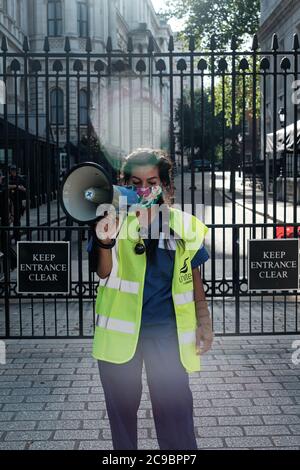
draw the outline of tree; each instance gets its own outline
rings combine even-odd
[[[220,161],[221,157],[220,150],[223,138],[223,124],[224,126],[224,139],[230,135],[230,131],[226,126],[225,120],[223,120],[222,113],[215,111],[213,115],[210,97],[210,92],[207,88],[203,90],[203,97],[200,90],[196,88],[194,95],[194,142],[195,158],[201,159],[212,160],[212,151],[215,155],[215,161]],[[179,144],[181,144],[180,137],[182,132],[183,136],[183,140],[182,144],[185,151],[191,150],[191,126],[192,118],[189,92],[184,91],[182,104],[178,99],[175,115],[175,119],[178,124],[179,130]]]
[[[228,67],[230,75],[219,76],[218,80],[215,87],[215,106],[217,112],[223,112],[223,101],[224,103],[224,116],[228,127],[231,127],[233,123],[232,110],[232,98],[234,93],[235,113],[235,126],[241,126],[243,121],[243,107],[248,114],[248,117],[252,118],[253,114],[254,104],[253,99],[254,73],[252,61],[247,61],[244,57],[243,64],[248,63],[248,67],[245,71],[245,73],[241,70],[237,60],[236,62],[235,85],[233,88],[233,76],[231,66]],[[257,74],[256,79],[255,103],[256,107],[256,119],[260,119],[260,99],[261,95],[260,86],[260,80]],[[256,65],[258,71],[258,62]]]
[[[185,35],[194,35],[196,46],[202,48],[209,47],[209,39],[214,34],[216,38],[218,48],[225,48],[229,46],[230,38],[234,33],[237,37],[237,41],[239,45],[246,39],[248,35],[252,35],[257,32],[259,26],[260,4],[260,0],[167,0],[167,10],[161,13],[165,19],[169,19],[173,17],[180,19],[186,19],[186,26],[181,35],[183,39]]]

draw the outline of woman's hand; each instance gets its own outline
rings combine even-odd
[[[104,219],[99,220],[95,226],[95,232],[98,239],[103,243],[108,245],[112,243],[112,239],[116,238],[119,221],[119,217],[114,217],[114,215],[110,213],[103,218]]]
[[[196,354],[199,355],[206,353],[207,351],[211,349],[214,337],[214,334],[212,328],[212,324],[210,316],[206,315],[198,319],[198,326],[196,332]]]

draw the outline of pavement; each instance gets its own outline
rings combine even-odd
[[[268,336],[250,337],[217,337],[211,350],[202,357],[202,369],[200,373],[190,374],[190,384],[194,401],[194,423],[199,449],[281,449],[300,450],[300,366],[292,363],[293,343],[300,336]],[[8,449],[15,450],[21,449],[38,450],[55,449],[68,450],[75,449],[112,450],[110,429],[106,411],[103,390],[100,384],[97,363],[91,356],[91,340],[87,339],[25,340],[6,340],[7,364],[0,367],[0,450]],[[158,449],[149,393],[143,370],[143,394],[138,416],[139,449]]]

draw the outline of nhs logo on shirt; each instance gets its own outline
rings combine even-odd
[[[188,257],[186,258],[185,258],[184,262],[180,270],[179,281],[180,282],[184,284],[186,284],[192,282],[192,275],[191,271],[189,274],[188,269],[187,260],[190,258]]]

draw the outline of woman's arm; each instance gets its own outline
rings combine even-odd
[[[113,219],[109,215],[97,222],[95,229],[96,234],[100,239],[103,244],[110,244],[116,235],[116,231],[118,228],[119,218]],[[97,247],[97,254],[98,258],[97,265],[97,273],[100,278],[106,278],[110,273],[112,269],[112,254],[111,249],[105,248]],[[104,234],[106,238],[99,237]]]
[[[194,289],[194,298],[196,310],[197,322],[198,327],[196,333],[196,354],[202,354],[206,352],[211,348],[213,341],[214,335],[212,329],[212,322],[210,316],[210,314],[205,296],[205,294],[199,268],[197,267],[192,269]]]
[[[194,288],[194,299],[195,301],[200,300],[205,300],[205,294],[201,277],[199,267],[197,267],[192,269],[193,280]]]
[[[97,247],[97,254],[98,258],[97,267],[97,272],[98,276],[102,279],[106,278],[110,273],[112,269],[112,256],[111,249],[107,249],[99,247]]]

